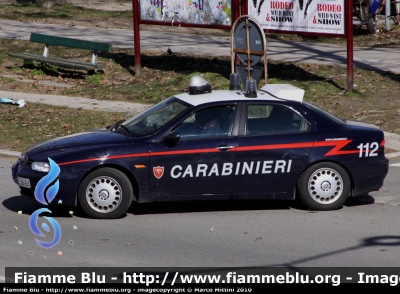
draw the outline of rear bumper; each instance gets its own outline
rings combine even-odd
[[[365,195],[366,194],[373,191],[377,191],[383,186],[385,178],[388,172],[389,168],[389,161],[386,157],[378,161],[375,161],[368,165],[363,164],[362,167],[355,168],[352,172],[353,176],[353,196]]]

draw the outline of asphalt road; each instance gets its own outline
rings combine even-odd
[[[399,267],[400,235],[398,223],[400,204],[400,187],[396,184],[400,174],[400,159],[391,159],[389,172],[382,190],[352,200],[341,209],[327,212],[310,212],[295,202],[259,201],[233,202],[195,202],[134,205],[123,218],[115,220],[97,220],[85,218],[76,208],[52,207],[52,217],[59,222],[62,232],[61,241],[54,248],[42,249],[34,240],[36,236],[30,231],[28,220],[33,211],[41,207],[36,201],[20,196],[18,187],[12,181],[10,171],[14,158],[0,157],[0,265],[0,276],[4,276],[6,267],[156,267],[201,267],[239,267],[268,266],[309,267]],[[53,236],[48,236],[41,241],[51,240]]]
[[[90,27],[61,25],[0,20],[0,38],[28,40],[31,32],[55,35],[66,37],[77,38],[101,42],[111,43],[113,47],[128,48],[134,48],[133,30],[119,29],[110,29]],[[140,30],[141,50],[146,50],[167,52],[169,47],[173,53],[184,53],[201,54],[215,56],[230,56],[230,37],[199,35],[158,31]],[[347,66],[347,50],[344,46],[277,40],[268,40],[267,45],[267,58],[273,60],[281,60],[317,64]],[[370,47],[366,48],[354,48],[354,67],[396,72],[400,72],[400,61],[398,49],[376,48]]]

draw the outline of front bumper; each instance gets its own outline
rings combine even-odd
[[[52,200],[51,204],[59,204],[73,206],[77,206],[77,190],[79,185],[80,179],[79,175],[69,172],[67,168],[62,168],[60,173],[58,177],[59,183],[59,189],[57,194],[53,200]],[[21,195],[34,199],[35,199],[35,189],[38,183],[47,173],[38,172],[31,170],[31,165],[29,161],[19,159],[12,167],[12,177],[14,182],[18,185],[18,176],[29,180],[30,184],[30,188],[24,187],[19,186]],[[46,201],[48,199],[45,197]]]

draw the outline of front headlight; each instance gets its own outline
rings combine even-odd
[[[50,165],[46,162],[33,162],[31,166],[31,167],[33,171],[44,172],[49,172],[50,168]]]

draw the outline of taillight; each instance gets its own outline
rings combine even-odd
[[[386,142],[385,141],[384,139],[383,139],[380,144],[381,147],[384,147]]]

